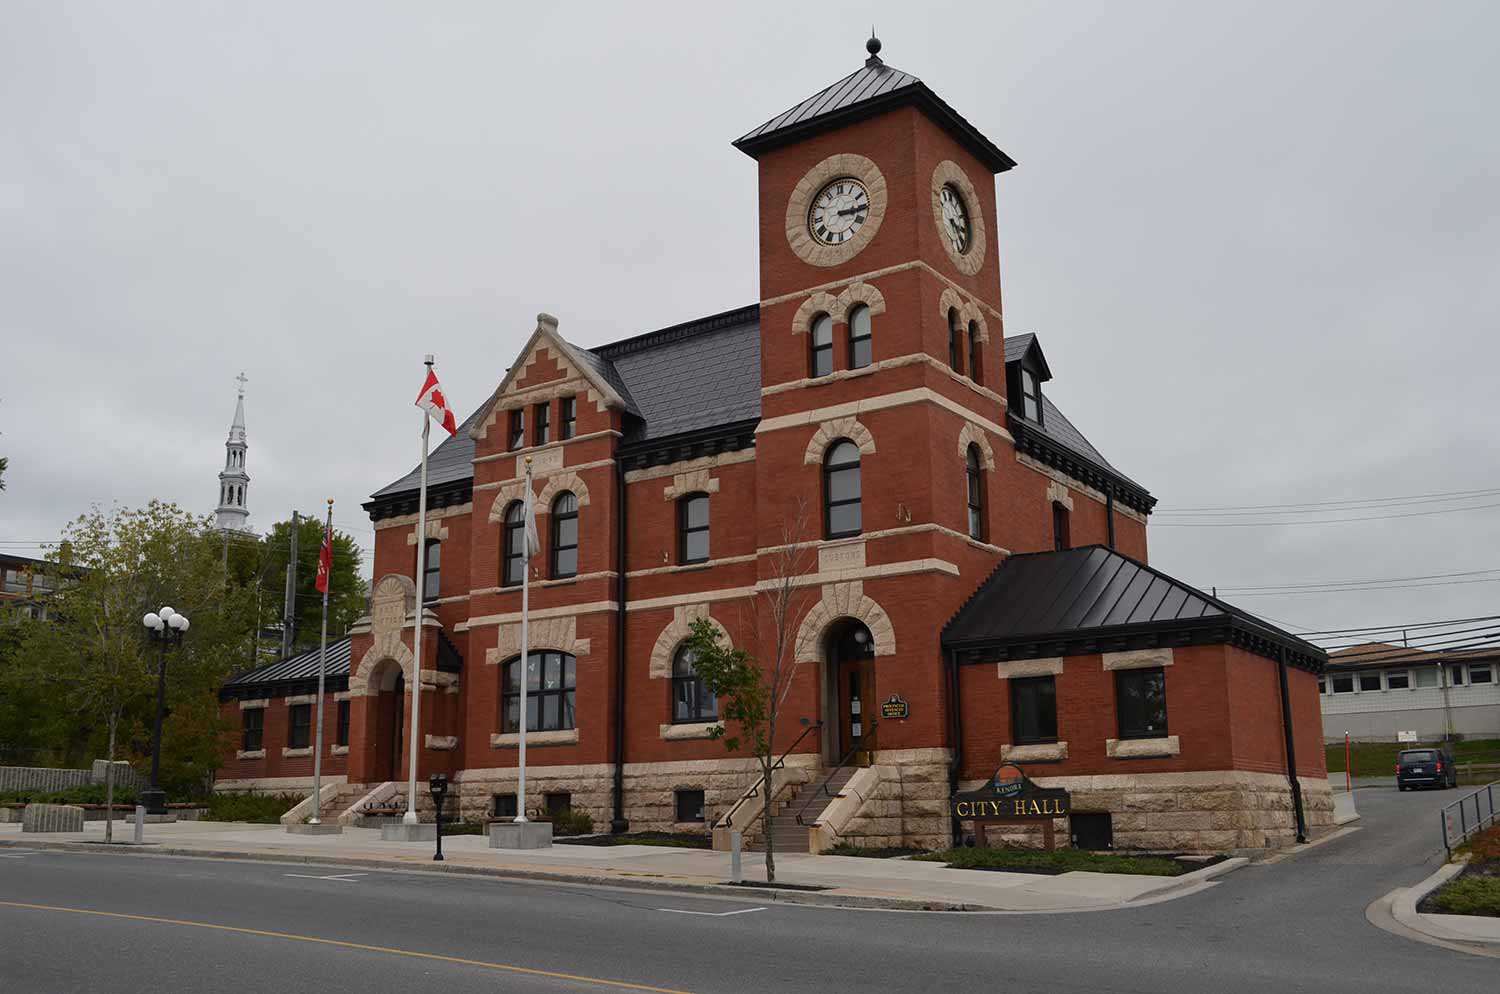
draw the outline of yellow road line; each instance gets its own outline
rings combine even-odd
[[[203,922],[142,915],[7,901],[0,901],[0,906],[29,910],[60,912],[110,918],[199,928],[332,946],[363,951],[402,956],[520,974],[572,981],[628,990],[651,992],[655,994],[692,994],[689,992],[637,983],[606,979],[526,967],[333,939]]]

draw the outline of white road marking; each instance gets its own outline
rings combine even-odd
[[[352,873],[329,875],[311,875],[292,873],[287,873],[283,876],[307,879],[328,880],[343,882],[359,882],[354,878],[363,877],[366,873]]]
[[[656,909],[661,912],[710,917],[725,917],[749,913],[764,911],[764,906],[717,913],[701,911],[663,908]]]

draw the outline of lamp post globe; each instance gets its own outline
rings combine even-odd
[[[162,623],[160,616],[153,612],[145,614],[142,620],[145,627],[152,630],[159,630]]]

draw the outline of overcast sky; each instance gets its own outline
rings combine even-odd
[[[417,461],[421,354],[434,351],[447,390],[465,415],[494,389],[543,309],[559,316],[563,335],[586,347],[757,300],[755,165],[728,142],[858,66],[873,21],[889,64],[917,75],[1021,164],[999,178],[999,242],[1007,331],[1039,333],[1055,375],[1049,395],[1115,464],[1161,499],[1150,534],[1152,564],[1206,588],[1439,575],[1499,568],[1500,508],[1354,522],[1245,527],[1169,527],[1171,509],[1322,502],[1499,489],[1496,383],[1500,239],[1498,5],[1481,3],[1036,3],[688,4],[77,3],[0,1],[0,454],[11,458],[0,513],[1,548],[30,553],[93,502],[139,505],[155,495],[210,513],[239,370],[246,371],[252,525],[337,499],[336,521],[366,544],[374,537],[359,503]],[[1319,629],[1500,613],[1500,582],[1440,576],[1434,587],[1230,598],[1286,623]],[[1295,520],[1403,514],[1500,503],[1494,493],[1461,502],[1335,506]]]

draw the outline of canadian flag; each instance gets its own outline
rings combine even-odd
[[[422,409],[448,432],[450,436],[456,434],[457,426],[455,415],[449,406],[435,374],[429,365],[425,382],[416,401],[416,406]]]
[[[324,540],[321,549],[315,583],[316,590],[321,593],[328,593],[332,559],[332,528],[325,528]]]

